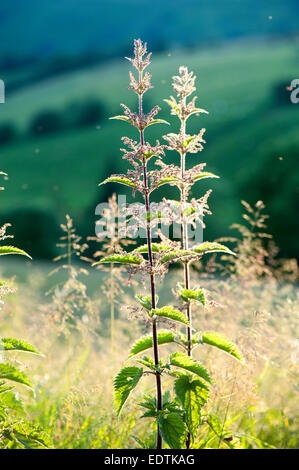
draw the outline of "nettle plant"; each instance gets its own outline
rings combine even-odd
[[[186,99],[195,90],[194,85],[195,77],[184,67],[180,67],[179,76],[174,77],[174,89],[178,95],[178,102],[172,97],[167,101],[172,109],[172,113],[178,116],[181,122],[180,134],[169,134],[165,137],[169,145],[162,145],[157,140],[154,146],[145,140],[145,130],[151,125],[168,122],[155,118],[160,109],[157,105],[146,115],[143,110],[143,94],[151,88],[150,74],[145,70],[149,64],[151,54],[147,54],[147,46],[140,40],[135,40],[134,58],[129,60],[137,70],[137,79],[130,71],[130,87],[138,96],[138,112],[133,112],[123,104],[124,115],[114,117],[128,123],[137,129],[139,136],[138,142],[126,137],[122,139],[127,148],[123,150],[124,156],[134,167],[125,174],[111,175],[105,182],[116,182],[132,188],[133,196],[138,191],[144,199],[143,209],[134,215],[134,220],[146,233],[147,243],[129,252],[122,250],[104,257],[98,263],[121,263],[129,266],[130,274],[141,273],[143,280],[148,280],[149,294],[135,296],[145,321],[151,324],[152,333],[138,339],[129,351],[129,360],[135,359],[139,366],[131,365],[125,366],[117,375],[114,382],[116,411],[118,415],[130,394],[144,376],[151,375],[155,376],[156,395],[145,394],[143,401],[139,405],[145,409],[142,417],[154,419],[156,424],[156,449],[162,449],[163,439],[170,448],[188,448],[194,443],[202,418],[201,410],[207,401],[212,380],[208,371],[204,365],[192,357],[193,350],[199,345],[206,344],[218,347],[239,360],[243,360],[240,352],[236,346],[221,334],[212,332],[196,332],[192,326],[191,307],[192,303],[205,304],[205,291],[198,286],[191,287],[190,264],[200,260],[204,254],[217,252],[233,254],[231,250],[218,243],[209,242],[199,243],[189,246],[188,226],[202,220],[203,215],[209,211],[207,203],[208,193],[201,198],[188,200],[190,189],[197,181],[215,175],[203,171],[204,164],[197,165],[192,169],[186,170],[186,155],[202,150],[204,129],[194,136],[186,135],[186,121],[192,115],[201,113],[206,111],[195,107],[195,97],[187,104]],[[181,300],[181,304],[178,308],[171,305],[159,306],[156,290],[156,277],[164,277],[170,264],[176,262],[183,264],[184,270],[184,280],[177,286],[177,295]],[[150,200],[151,193],[165,184],[175,185],[179,189],[180,199],[176,201],[163,201],[165,210],[162,214]],[[182,241],[174,242],[157,230],[160,237],[160,242],[153,242],[153,232],[159,224],[165,223],[169,225],[174,222],[179,223],[182,228]],[[180,156],[181,166],[167,165],[161,160],[165,155],[165,149],[176,150]],[[165,358],[160,355],[161,346],[170,343],[176,344],[178,351]],[[162,376],[174,379],[173,392],[162,390]],[[136,437],[136,441],[144,448],[152,446],[152,439],[150,435],[145,443]],[[159,169],[149,169],[149,163],[155,158]],[[139,356],[147,350],[153,350],[153,356]],[[186,331],[179,331],[182,326]],[[157,328],[162,324],[164,329]]]

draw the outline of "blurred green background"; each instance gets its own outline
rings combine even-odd
[[[209,187],[213,189],[210,205],[214,215],[207,219],[206,240],[230,234],[229,225],[240,220],[241,210],[240,198],[252,203],[261,198],[265,203],[270,216],[269,227],[274,235],[282,256],[299,257],[298,231],[299,183],[299,104],[291,103],[289,86],[292,80],[299,77],[299,0],[150,0],[9,0],[1,0],[0,5],[0,77],[6,84],[6,103],[0,105],[0,137],[1,169],[9,174],[3,185],[6,190],[1,196],[1,223],[12,222],[16,242],[36,258],[50,258],[55,255],[59,226],[67,212],[71,215],[80,233],[85,236],[94,234],[95,208],[118,188],[112,185],[97,187],[98,183],[110,174],[128,168],[119,151],[121,135],[134,136],[134,130],[119,121],[108,121],[108,117],[120,113],[119,102],[135,107],[135,95],[128,89],[128,72],[130,66],[123,56],[132,55],[132,39],[141,37],[153,52],[151,70],[154,89],[147,94],[145,102],[146,110],[158,104],[162,109],[159,117],[171,121],[173,133],[179,124],[169,115],[169,110],[163,99],[172,94],[171,79],[181,65],[187,65],[197,76],[199,106],[209,110],[209,115],[192,119],[191,133],[207,127],[205,151],[190,160],[190,165],[202,160],[207,162],[207,169],[220,175],[221,179],[195,186],[194,195],[198,196]],[[169,131],[166,127],[154,126],[147,133],[147,138],[160,138]],[[166,162],[176,162],[173,152],[167,154]],[[165,186],[160,194],[166,195]],[[176,195],[169,190],[168,196]]]

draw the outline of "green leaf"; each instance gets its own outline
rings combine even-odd
[[[165,121],[167,120],[157,119],[155,119],[151,121],[145,126],[145,128],[155,124],[161,124],[159,123],[170,125],[169,122]]]
[[[191,116],[195,114],[201,114],[199,113],[209,114],[209,112],[201,108],[196,108],[187,116],[186,120]]]
[[[148,357],[149,356],[143,356],[142,359],[139,359],[135,361],[154,371],[156,371],[156,369],[155,364],[153,359]]]
[[[18,370],[18,369],[11,365],[6,363],[0,363],[0,379],[9,380],[19,383],[23,384],[31,388],[31,384],[27,376],[22,372]]]
[[[165,250],[169,249],[169,247],[168,245],[164,245],[157,243],[152,243],[152,252],[157,253],[161,251],[165,251]],[[139,253],[147,253],[148,251],[148,246],[149,245],[145,244],[138,247],[138,248],[134,250],[134,252]]]
[[[179,414],[174,412],[170,413],[159,415],[158,422],[159,426],[162,437],[169,446],[170,448],[175,449],[180,449],[185,447],[187,428],[183,420]]]
[[[129,178],[118,176],[111,176],[106,179],[101,183],[99,185],[105,184],[110,182],[114,182],[118,183],[131,187],[135,188],[136,186]]]
[[[11,391],[7,391],[0,394],[0,406],[4,408],[4,409],[8,408],[8,409],[17,411],[23,413],[24,409],[22,402],[16,398],[15,394]]]
[[[106,263],[118,263],[135,265],[139,265],[142,263],[142,259],[138,256],[127,253],[128,254],[113,254],[101,259],[101,260],[92,264],[92,266],[95,266],[99,264]]]
[[[236,256],[236,254],[226,246],[219,243],[213,242],[205,242],[198,245],[191,249],[197,253],[203,253],[201,254],[209,253],[218,252],[230,254]]]
[[[25,256],[31,259],[32,259],[31,256],[24,251],[20,249],[13,246],[0,246],[0,256],[3,255],[17,254]]]
[[[186,413],[187,425],[193,439],[195,438],[198,428],[201,423],[201,410],[207,401],[208,397],[208,389],[204,383],[198,378],[183,374],[175,382],[174,388],[177,396]]]
[[[111,120],[121,120],[126,122],[131,123],[131,120],[129,119],[130,118],[124,115],[118,115],[116,116],[108,118]]]
[[[41,355],[41,353],[35,348],[30,344],[22,340],[18,340],[14,338],[1,338],[0,341],[0,352],[2,348],[6,351],[10,350],[14,350],[28,352],[35,354]]]
[[[173,107],[173,109],[178,116],[180,115],[180,110],[176,101],[174,99],[173,101],[168,99],[164,99],[163,101],[167,103],[172,109]]]
[[[152,252],[155,253],[161,253],[166,252],[161,261],[163,263],[165,263],[171,261],[179,261],[183,258],[190,256],[196,256],[197,252],[190,250],[179,249],[175,250],[171,250],[169,246],[164,244],[154,243],[152,243]],[[145,245],[142,245],[133,251],[136,253],[147,253],[148,251],[148,247],[145,243]]]
[[[197,181],[201,179],[210,178],[218,178],[220,177],[212,173],[208,172],[202,172],[200,173],[194,177],[194,181]]]
[[[15,424],[8,429],[5,433],[5,437],[11,441],[15,441],[20,444],[23,448],[28,449],[39,449],[52,448],[53,446],[51,441],[48,435],[38,426],[33,425],[30,423],[23,421],[22,422]]]
[[[153,340],[152,335],[147,335],[138,339],[131,348],[129,356],[130,359],[133,356],[153,347]],[[160,330],[158,333],[157,338],[159,346],[160,345],[173,342],[175,341],[175,334],[172,332],[168,330]]]
[[[182,368],[191,372],[199,376],[208,382],[211,383],[211,378],[208,372],[204,366],[190,357],[183,353],[177,353],[179,352],[170,355],[170,364],[177,367]]]
[[[178,250],[174,250],[170,251],[163,256],[162,261],[162,263],[165,263],[171,261],[180,261],[185,258],[189,256],[196,256],[197,253],[195,251],[189,250],[180,249]]]
[[[151,310],[152,306],[152,300],[150,295],[146,296],[143,296],[139,294],[140,295],[136,295],[136,298],[139,303],[147,310]],[[156,304],[157,304],[159,299],[158,295],[156,295]]]
[[[201,339],[202,343],[208,344],[216,347],[224,351],[229,354],[243,363],[245,362],[241,352],[235,344],[223,335],[215,332],[204,332]]]
[[[131,366],[133,367],[126,367],[121,370],[115,378],[114,383],[115,397],[115,401],[117,416],[120,412],[131,391],[135,388],[139,381],[143,373],[143,369],[137,367]]]
[[[189,322],[188,320],[183,313],[177,310],[170,306],[165,306],[159,309],[154,309],[153,308],[152,313],[160,317],[164,317],[184,324],[188,326],[189,326]]]
[[[199,302],[203,305],[205,305],[205,295],[204,290],[199,288],[189,289],[181,288],[179,291],[179,295],[181,296],[182,300],[186,302],[194,300]]]
[[[158,186],[159,187],[165,184],[178,183],[180,183],[180,180],[177,178],[173,176],[168,176],[163,178],[159,181]]]

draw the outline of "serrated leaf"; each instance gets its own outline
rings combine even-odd
[[[202,172],[200,173],[194,177],[194,181],[196,181],[207,178],[218,178],[220,177],[212,173],[208,172]]]
[[[229,354],[243,363],[245,362],[241,352],[235,344],[223,335],[215,332],[204,332],[202,335],[202,342],[216,347],[224,351]]]
[[[165,121],[167,120],[159,119],[155,119],[151,121],[145,126],[145,128],[155,124],[165,124],[170,125],[169,122]]]
[[[165,184],[178,183],[180,183],[180,180],[177,178],[172,176],[168,176],[163,178],[159,181],[157,186],[159,187]]]
[[[199,302],[203,304],[201,305],[205,305],[205,294],[203,289],[199,289],[193,288],[195,289],[189,289],[181,288],[179,291],[179,295],[181,296],[182,300],[186,302],[194,300]]]
[[[180,449],[184,447],[186,438],[187,428],[183,420],[180,415],[174,412],[160,415],[158,419],[159,426],[162,437],[169,446],[170,448],[175,449]]]
[[[210,383],[211,383],[211,378],[208,372],[204,366],[197,361],[195,360],[183,353],[177,353],[179,352],[170,355],[170,364],[177,367],[182,368],[189,371],[190,372],[192,372],[205,380]]]
[[[162,317],[170,319],[184,324],[188,326],[189,326],[189,322],[188,320],[183,313],[177,310],[170,306],[165,306],[159,309],[154,309],[153,308],[152,313],[160,317]]]
[[[186,413],[187,425],[193,439],[195,438],[198,428],[201,423],[201,410],[207,401],[208,397],[208,389],[204,383],[198,378],[193,377],[189,375],[184,374],[179,377],[175,382],[174,388],[177,396]]]
[[[11,441],[15,441],[20,444],[23,448],[28,449],[39,449],[52,448],[53,446],[51,441],[49,437],[46,432],[42,430],[39,426],[31,425],[33,424],[23,421],[13,425],[6,432],[5,437]]]
[[[129,358],[144,351],[153,347],[153,340],[152,335],[147,335],[138,339],[133,345],[131,349],[129,354]],[[175,338],[175,334],[172,332],[168,330],[160,330],[157,335],[157,340],[159,345],[174,342]]]
[[[129,367],[125,367],[119,372],[115,378],[114,383],[115,399],[115,403],[117,415],[119,415],[120,412],[131,391],[135,388],[139,381],[143,373],[143,369],[133,366]]]
[[[162,261],[162,263],[166,263],[172,261],[180,261],[185,258],[195,256],[198,254],[194,251],[190,250],[178,249],[180,250],[174,250],[170,251],[163,256]]]
[[[196,108],[187,116],[186,120],[191,116],[195,114],[201,114],[199,113],[209,114],[209,112],[201,108]]]
[[[118,115],[108,118],[111,120],[121,120],[126,122],[131,123],[131,120],[129,119],[130,118],[124,115]]]
[[[143,307],[147,310],[151,310],[152,306],[152,299],[150,295],[146,296],[144,296],[139,294],[135,296],[136,299],[140,304]],[[158,295],[156,295],[156,304],[157,304],[159,299]]]
[[[10,364],[4,363],[0,363],[0,379],[8,380],[19,383],[23,384],[31,388],[31,384],[27,376],[22,372]]]
[[[0,394],[0,404],[4,409],[8,408],[12,410],[18,411],[22,413],[24,409],[22,402],[16,398],[16,395],[11,391],[7,391]]]
[[[135,255],[129,254],[123,254],[125,255],[119,254],[114,254],[103,258],[99,261],[92,264],[92,266],[95,266],[99,264],[108,263],[119,263],[124,264],[139,265],[142,263],[142,259],[139,257]]]
[[[42,354],[33,346],[25,341],[21,340],[18,340],[14,338],[0,338],[0,352],[2,350],[1,349],[7,351],[14,351],[12,350],[28,352],[35,354],[40,355]]]
[[[165,251],[166,250],[170,248],[168,247],[170,246],[157,243],[152,243],[152,252],[157,253],[161,251]],[[139,253],[147,253],[148,251],[148,245],[146,244],[144,244],[135,249],[134,252]]]
[[[167,103],[175,112],[179,117],[180,114],[180,110],[176,101],[174,99],[173,101],[168,99],[164,99],[163,101]]]
[[[135,188],[137,186],[128,178],[117,176],[111,176],[106,179],[101,183],[99,185],[105,184],[110,182],[114,182],[125,185],[126,186]]]
[[[31,259],[32,259],[31,256],[24,251],[16,247],[12,246],[0,246],[0,256],[5,255],[10,255],[17,254],[25,256]]]
[[[153,359],[150,358],[146,356],[142,356],[144,357],[141,359],[136,360],[136,362],[140,364],[145,366],[154,371],[156,370],[155,365]]]
[[[226,246],[216,242],[204,242],[199,245],[192,247],[192,250],[196,252],[197,253],[203,253],[201,254],[218,252],[230,254],[236,256],[236,254]]]

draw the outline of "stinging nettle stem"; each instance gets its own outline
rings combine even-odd
[[[150,218],[150,213],[149,196],[147,174],[147,163],[145,157],[143,156],[142,164],[143,168],[144,196],[146,210],[147,226],[147,234],[148,256],[151,269],[150,277],[151,299],[152,310],[156,308],[156,299],[155,278],[152,271],[153,265],[153,261],[151,237]],[[153,338],[154,360],[157,369],[159,365],[158,336],[157,338],[157,325],[156,320],[153,320],[152,330]],[[160,372],[156,371],[156,383],[157,405],[157,410],[158,412],[162,410],[162,393],[161,376]],[[162,449],[162,438],[159,427],[157,422],[157,449]],[[139,117],[141,121],[143,112],[142,99],[142,94],[139,94]],[[144,144],[144,131],[140,129],[140,142],[142,147]],[[142,84],[142,70],[139,73],[139,84]]]

